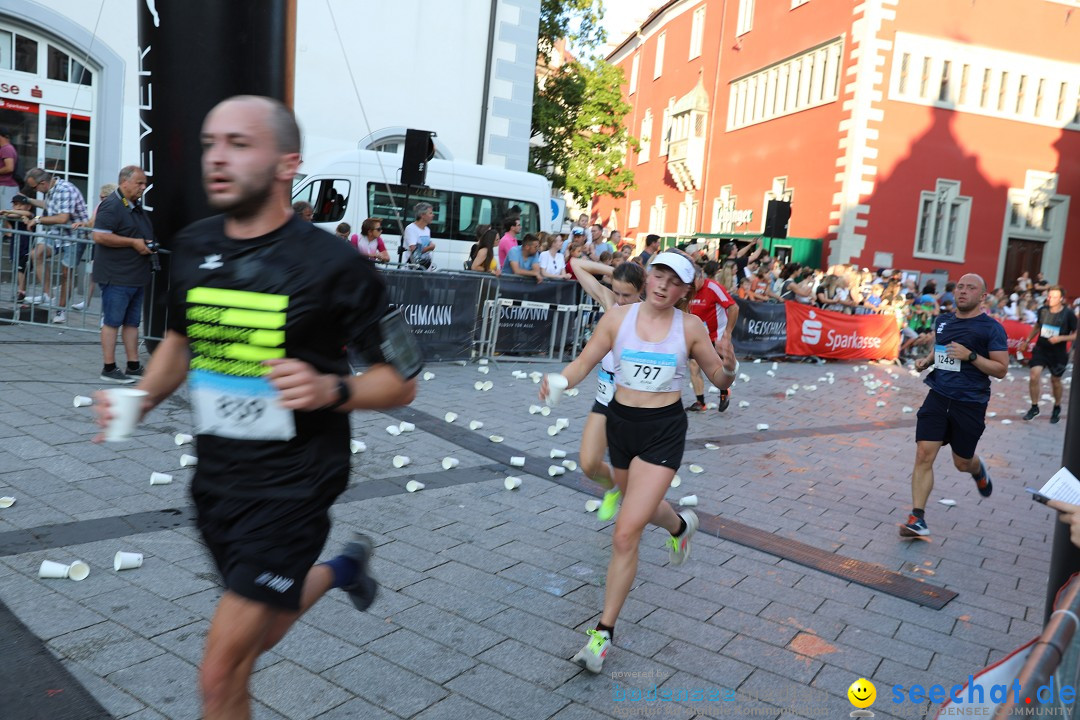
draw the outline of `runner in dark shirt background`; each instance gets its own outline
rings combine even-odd
[[[1029,388],[1032,406],[1024,416],[1024,420],[1031,420],[1039,414],[1039,400],[1041,396],[1041,373],[1045,367],[1051,374],[1051,387],[1054,400],[1050,423],[1055,424],[1060,421],[1062,394],[1062,380],[1068,361],[1068,343],[1076,340],[1077,318],[1064,303],[1064,291],[1060,286],[1053,286],[1047,292],[1047,304],[1038,311],[1038,321],[1029,337],[1020,344],[1020,351],[1027,351],[1032,339],[1036,339],[1035,346],[1031,354]]]

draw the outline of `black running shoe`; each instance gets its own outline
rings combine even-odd
[[[718,406],[718,411],[722,413],[729,407],[730,403],[730,392],[726,390],[725,391],[721,391]]]
[[[691,405],[686,407],[685,410],[688,412],[704,412],[706,409],[705,405],[695,400],[695,402]]]
[[[1049,422],[1052,424],[1057,424],[1060,420],[1061,410],[1061,406],[1054,406]]]
[[[377,596],[378,586],[375,580],[368,574],[368,563],[373,552],[373,546],[370,539],[361,534],[356,533],[353,541],[346,544],[342,554],[351,558],[357,563],[357,574],[352,584],[341,588],[349,594],[351,601],[358,610],[365,611],[371,606]]]
[[[982,497],[990,497],[993,491],[992,483],[984,464],[980,461],[982,480],[975,479],[978,491]]]
[[[1024,421],[1029,421],[1033,419],[1040,414],[1039,406],[1032,406],[1023,417]]]

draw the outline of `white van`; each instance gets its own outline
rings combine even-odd
[[[462,271],[475,241],[477,226],[499,224],[514,205],[521,209],[522,228],[520,236],[561,227],[563,219],[551,197],[549,181],[542,176],[525,172],[438,159],[429,161],[425,188],[407,188],[398,184],[402,155],[368,150],[355,150],[303,162],[302,173],[294,183],[292,201],[307,201],[314,209],[314,222],[333,234],[340,222],[349,223],[352,233],[359,233],[363,221],[370,217],[380,219],[383,229],[383,238],[392,262],[407,261],[407,255],[399,256],[401,232],[398,214],[406,225],[414,220],[413,205],[424,200],[434,206],[435,218],[430,227],[436,248],[433,254],[434,268]]]

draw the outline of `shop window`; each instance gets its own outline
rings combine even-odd
[[[925,191],[920,194],[919,212],[914,256],[949,261],[960,262],[964,260],[967,233],[971,208],[971,198],[959,195],[961,185],[959,181],[938,179],[934,191]]]

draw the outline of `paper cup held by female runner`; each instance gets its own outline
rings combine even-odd
[[[550,459],[558,459],[565,458],[567,454],[565,450],[557,449],[552,449],[550,452]]]
[[[114,570],[119,571],[138,568],[143,564],[143,554],[132,552],[118,551],[114,557]]]
[[[150,478],[150,485],[159,485],[170,484],[173,480],[173,476],[169,474],[157,472],[152,472]]]
[[[401,468],[406,466],[410,464],[411,460],[408,456],[398,455],[394,457],[392,462],[395,468]]]
[[[504,485],[505,489],[509,490],[513,490],[518,488],[521,486],[522,482],[521,478],[512,476],[509,476],[504,479]]]
[[[189,434],[181,433],[177,433],[174,437],[174,441],[177,446],[181,446],[185,444],[191,443],[193,440],[193,436]]]
[[[92,398],[86,396],[82,396],[76,395],[73,400],[73,406],[76,408],[89,406],[93,404]]]
[[[445,457],[442,461],[442,466],[444,470],[449,470],[458,467],[460,462],[459,459],[451,457]]]
[[[553,406],[557,404],[563,393],[568,387],[568,379],[560,373],[548,373],[547,378],[548,392],[546,402],[547,406]]]
[[[524,456],[512,456],[510,460],[510,464],[515,467],[524,467],[526,459]]]
[[[426,487],[425,484],[415,480],[410,480],[406,485],[406,490],[411,493],[416,492],[422,490]]]
[[[183,454],[180,459],[180,463],[181,467],[189,467],[196,466],[198,461],[197,456],[187,454]]]
[[[105,391],[109,399],[111,419],[104,433],[105,440],[110,442],[123,441],[130,437],[140,417],[143,403],[148,394],[146,391],[129,388],[110,388]]]

